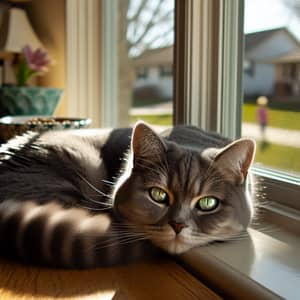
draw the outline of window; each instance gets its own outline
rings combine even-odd
[[[246,85],[242,89],[243,59],[244,36],[243,25],[243,12],[244,8],[243,1],[177,1],[175,11],[175,29],[174,84],[174,112],[173,119],[175,124],[185,123],[197,125],[205,129],[217,131],[233,139],[242,135],[242,117],[245,122],[245,112],[242,116],[244,93]],[[264,179],[268,199],[272,199],[271,204],[278,203],[293,209],[299,209],[298,204],[295,199],[297,194],[300,190],[300,182],[298,177],[278,170],[278,166],[274,165],[274,161],[268,164],[260,159],[261,143],[258,141],[258,164],[253,169],[254,173],[259,177]],[[278,155],[281,161],[289,162],[289,173],[297,165],[299,159],[292,161],[294,153],[283,154]],[[263,69],[271,63],[277,64],[283,60],[266,58],[263,62]],[[157,78],[159,69],[153,69],[149,66],[149,77]],[[260,130],[255,120],[256,116],[252,105],[253,126]],[[172,121],[169,108],[167,108],[168,119],[163,125],[171,124]],[[153,123],[161,124],[158,118],[152,117]],[[163,50],[159,48],[151,50],[151,54]],[[290,111],[294,117],[294,113],[298,119],[299,114],[295,111]],[[128,116],[128,106],[123,115]],[[208,17],[199,18],[199,14],[203,14]],[[288,34],[289,38],[293,43],[294,38]],[[130,118],[129,123],[138,118]],[[284,30],[279,32],[285,36]],[[269,160],[272,155],[266,155]],[[189,30],[196,27],[198,30]],[[123,97],[118,98],[123,102]],[[148,116],[146,111],[146,122]]]
[[[137,68],[136,71],[136,78],[139,79],[146,79],[148,76],[148,69],[145,67],[140,67],[142,68]]]
[[[172,65],[167,65],[165,66],[160,66],[160,77],[172,77],[173,73],[173,69]]]
[[[177,1],[176,15],[175,64],[175,122],[180,123],[192,123],[206,129],[216,130],[230,137],[236,137],[241,136],[242,113],[243,103],[243,90],[242,86],[244,35],[243,29],[244,1],[214,1]],[[272,234],[261,235],[259,231],[254,231],[253,240],[251,238],[241,241],[242,249],[234,243],[230,245],[212,245],[201,251],[195,251],[183,255],[184,265],[221,291],[224,298],[241,298],[254,291],[253,298],[273,298],[275,294],[285,298],[291,298],[297,296],[297,284],[291,284],[286,290],[280,278],[286,278],[285,269],[290,270],[286,261],[278,259],[278,268],[273,268],[274,254],[283,250],[282,245],[286,246],[288,251],[278,256],[297,261],[297,249],[299,241],[294,234],[294,245],[289,237],[282,242],[272,238]],[[270,228],[274,224],[299,235],[299,216],[300,208],[299,204],[300,184],[299,177],[262,166],[255,166],[252,171],[265,189],[256,191],[264,196],[267,201],[261,203],[264,207],[260,215],[260,222],[266,221]],[[263,273],[267,274],[269,282],[259,276]],[[271,246],[269,254],[265,252],[266,245]],[[257,1],[256,11],[262,1]],[[257,258],[256,263],[252,261],[253,256]],[[294,277],[299,269],[294,273],[288,282]],[[242,292],[238,295],[239,287]],[[228,279],[225,284],[224,278]]]
[[[300,15],[294,7],[297,1],[283,1],[275,0],[271,7],[269,0],[245,0],[245,44],[244,55],[245,59],[251,58],[256,65],[255,72],[252,77],[244,76],[244,94],[242,134],[254,138],[257,142],[256,164],[300,175],[300,130],[300,103],[298,90],[300,82],[297,76],[297,65],[300,60],[300,34],[299,27],[291,26],[291,24],[300,24]],[[261,99],[265,99],[262,104]]]
[[[244,76],[248,75],[248,76],[252,77],[256,74],[254,74],[255,70],[255,62],[252,60],[248,60],[245,58],[243,63],[244,65]]]
[[[175,113],[174,117],[176,123],[190,123],[200,126],[205,129],[218,131],[227,136],[234,138],[242,135],[242,125],[243,97],[246,86],[242,86],[244,37],[243,24],[243,15],[244,8],[243,1],[193,1],[185,3],[177,2],[176,23],[182,34],[176,32],[175,53]],[[300,189],[300,179],[291,172],[299,160],[295,161],[292,153],[285,155],[280,153],[280,160],[288,162],[289,166],[289,173],[280,171],[276,165],[262,164],[259,151],[257,162],[252,169],[259,182],[263,182],[264,191],[259,191],[260,195],[267,198],[269,203],[265,205],[265,219],[273,223],[279,224],[295,231],[299,224],[295,225],[294,220],[298,218],[299,208],[298,200]],[[199,29],[196,32],[189,29],[194,26]],[[209,18],[202,18],[198,15],[207,14]],[[295,210],[296,215],[288,214],[291,210]],[[298,111],[292,111],[293,114],[299,115]],[[199,45],[206,45],[206,47],[199,47]]]
[[[104,1],[105,6],[110,12],[110,18],[107,10],[103,14],[108,23],[108,16],[111,21],[114,17],[115,22],[114,32],[112,32],[112,26],[108,27],[104,34],[107,43],[113,42],[114,44],[108,53],[114,61],[114,74],[111,74],[110,82],[114,79],[114,84],[107,93],[106,99],[110,99],[110,103],[106,102],[105,105],[114,109],[114,122],[113,126],[125,126],[132,125],[137,119],[142,119],[150,123],[163,126],[172,124],[173,90],[173,83],[172,72],[169,70],[173,63],[174,20],[174,0],[131,0],[127,1]],[[112,70],[107,67],[107,72],[111,73]],[[110,108],[105,115],[109,116]],[[163,81],[161,75],[165,76]],[[106,79],[110,76],[105,75]]]

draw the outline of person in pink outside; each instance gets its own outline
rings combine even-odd
[[[257,100],[257,105],[258,105],[256,113],[256,117],[257,121],[259,124],[261,133],[261,137],[263,142],[265,141],[265,135],[266,127],[268,123],[268,109],[267,107],[268,101],[267,97],[263,96],[260,96]]]

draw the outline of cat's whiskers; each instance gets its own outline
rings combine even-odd
[[[107,180],[103,180],[102,178],[101,182],[105,183],[103,184],[111,185],[115,185],[116,182],[114,182]]]
[[[136,237],[134,238],[127,238],[126,240],[122,241],[115,239],[106,240],[104,244],[104,241],[101,242],[97,241],[89,246],[87,249],[88,250],[93,250],[95,251],[100,250],[104,248],[114,247],[118,247],[120,245],[126,244],[133,243],[137,241],[145,240],[145,238],[141,237]]]
[[[84,177],[78,172],[76,170],[75,172],[81,179],[82,180],[92,189],[100,195],[101,195],[105,197],[110,198],[110,195],[108,195],[98,189]]]
[[[211,241],[215,240],[224,241],[236,241],[247,240],[251,239],[251,237],[247,231],[239,232],[241,233],[231,234],[221,235],[209,234],[193,231],[190,235],[199,240],[200,240],[205,237],[210,238]],[[267,227],[256,227],[255,230],[265,234],[269,234],[274,233],[279,230],[278,228],[270,226],[265,226]]]
[[[93,211],[106,211],[112,208],[110,207],[98,208],[85,206],[80,204],[76,204],[76,208],[77,207]]]
[[[106,202],[98,201],[92,198],[87,195],[84,195],[84,200],[88,200],[86,201],[89,202],[102,206],[101,208],[94,208],[86,206],[81,205],[82,208],[85,208],[89,210],[101,211],[111,209],[113,206],[113,204],[109,202]],[[76,171],[75,171],[78,176],[92,189],[98,193],[99,194],[95,196],[97,197],[98,196],[105,197],[110,199],[112,198],[98,189],[85,178],[79,173]]]
[[[107,208],[111,208],[114,206],[111,203],[107,202],[97,201],[90,197],[86,195],[84,195],[84,199],[89,201],[98,205],[101,205]]]
[[[299,192],[299,188],[297,188],[289,187],[285,185],[284,188],[285,190],[295,192]],[[267,184],[268,185],[278,187],[278,184],[274,183],[269,181]],[[267,186],[264,187],[267,188]]]
[[[146,238],[144,237],[127,237],[123,239],[116,239],[112,241],[106,240],[108,241],[103,241],[103,243],[99,242],[94,246],[95,250],[97,250],[105,248],[113,247],[117,246],[122,245],[133,243],[144,240],[146,240]]]

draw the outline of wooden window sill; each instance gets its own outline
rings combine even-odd
[[[132,264],[127,266],[107,268],[101,268],[89,270],[62,270],[39,268],[17,264],[17,263],[0,260],[0,300],[54,299],[93,299],[102,300],[112,299],[116,300],[121,299],[135,299],[139,300],[168,299],[188,300],[197,299],[222,299],[214,293],[198,280],[173,261],[169,260]]]

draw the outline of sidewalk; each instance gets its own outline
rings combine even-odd
[[[291,130],[271,127],[267,127],[266,130],[266,140],[269,142],[286,146],[290,146],[300,148],[300,130]],[[246,137],[250,137],[258,141],[261,140],[260,130],[258,125],[250,123],[243,123],[242,126],[242,135]]]
[[[153,105],[149,106],[140,107],[136,108],[131,108],[130,111],[130,115],[134,116],[135,115],[140,115],[138,116],[145,115],[161,115],[172,114],[173,109],[172,104],[172,102],[165,102],[167,103]]]
[[[286,146],[290,146],[300,148],[300,130],[292,130],[270,127],[266,127],[266,139],[268,142],[282,145]],[[130,115],[137,115],[141,116],[146,115],[163,115],[172,114],[172,102],[161,104],[146,107],[136,108],[132,108],[130,111]],[[254,139],[258,141],[261,140],[261,136],[259,126],[253,123],[242,123],[242,135],[245,137],[249,137]]]

